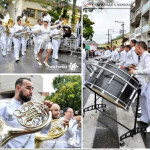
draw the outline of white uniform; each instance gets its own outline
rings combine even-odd
[[[48,140],[43,142],[41,148],[68,148],[69,147],[68,142],[70,138],[74,136],[73,130],[72,127],[75,126],[73,125],[77,123],[76,120],[72,119],[69,121],[69,127],[64,135],[56,139],[52,140]],[[64,119],[64,117],[60,118],[63,119]]]
[[[126,61],[126,56],[127,54],[125,50],[123,50],[120,54],[120,65],[123,66],[125,65]]]
[[[135,47],[132,48],[132,49],[127,52],[126,60],[125,67],[127,67],[131,65],[137,65],[138,63],[138,56],[135,52]]]
[[[104,58],[108,58],[107,59],[111,58],[111,51],[110,50],[106,50],[104,53]]]
[[[146,50],[140,58],[140,61],[137,68],[136,69],[135,71],[134,69],[134,75],[136,75],[136,76],[141,84],[142,84],[142,88],[141,92],[140,103],[142,115],[141,118],[144,122],[148,123],[150,120],[150,93],[149,95],[150,91],[150,55]]]
[[[75,124],[73,128],[73,130],[74,136],[71,138],[70,138],[68,143],[69,147],[74,148],[81,148],[81,128],[78,128],[78,124]]]
[[[27,35],[23,34],[25,35],[23,36],[21,41],[22,47],[22,55],[25,55],[27,44],[27,42],[29,38],[25,36]],[[27,33],[28,32],[30,31],[29,27],[26,27],[25,25],[24,29]]]
[[[138,65],[138,56],[135,52],[135,47],[132,47],[131,50],[131,55],[132,59],[131,60],[131,64],[136,65],[134,66]]]
[[[24,128],[23,126],[19,124],[16,118],[13,114],[15,110],[20,108],[24,103],[23,104],[19,101],[14,98],[9,102],[5,103],[6,102],[0,103],[0,117],[2,117],[6,124],[9,126],[17,128]],[[34,138],[35,138],[34,134],[27,134],[25,135],[19,136],[15,138],[12,139],[7,143],[6,148],[23,148],[34,149],[35,145],[34,147]],[[50,130],[50,126],[47,126],[49,127],[43,129],[42,132],[46,133]]]
[[[41,49],[45,49],[43,50],[52,49],[52,44],[50,40],[50,31],[58,27],[60,24],[57,25],[49,27],[49,25],[46,30],[43,25],[39,28],[41,29],[33,29],[31,33],[35,34],[36,33],[40,33],[41,35],[40,34],[40,39],[38,39],[38,54],[40,50]]]
[[[119,59],[119,54],[117,50],[113,50],[115,51],[112,51],[111,56],[111,61],[117,62]]]
[[[15,37],[13,38],[14,44],[14,56],[16,60],[19,60],[19,52],[21,47],[22,37],[18,38],[20,37],[17,38]],[[13,34],[18,33],[19,33],[19,30],[24,30],[24,27],[20,25],[16,24],[15,26],[14,24],[13,30]],[[24,52],[22,48],[22,55],[24,55]]]
[[[8,37],[6,33],[6,27],[3,26],[2,29],[2,36],[1,37],[2,45],[3,49],[2,47],[3,51],[2,49],[2,55],[5,56],[6,56],[7,50],[7,41]]]
[[[38,40],[40,36],[40,34],[34,34],[34,39],[33,37],[34,41],[34,54],[37,55],[38,53]],[[41,25],[38,24],[36,25],[31,29],[34,30],[39,30],[41,26]]]
[[[12,36],[13,32],[13,28],[11,27],[9,27],[10,36],[9,34],[8,39],[7,43],[8,41],[7,47],[7,51],[11,51],[13,39],[13,34]]]
[[[15,110],[20,108],[23,105],[17,100],[15,100],[14,98],[10,101],[12,102],[6,103],[0,103],[0,116],[2,116],[4,120],[9,126],[19,128],[23,128],[23,126],[21,126],[18,122],[16,118],[13,114]],[[28,134],[26,135],[20,136],[12,139],[7,143],[6,148],[34,148],[34,134]]]
[[[58,59],[58,52],[61,42],[61,35],[58,35],[62,33],[62,30],[61,29],[57,29],[57,28],[51,31],[52,38],[53,52],[52,58],[57,59]]]

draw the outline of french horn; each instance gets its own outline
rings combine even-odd
[[[7,143],[10,140],[14,138],[22,135],[29,134],[37,132],[41,130],[50,124],[52,116],[51,111],[48,112],[46,109],[47,107],[46,105],[36,102],[34,102],[34,103],[30,101],[21,106],[22,107],[18,110],[15,110],[14,115],[15,115],[17,120],[19,124],[20,124],[25,128],[16,128],[8,126],[3,120],[4,119],[0,118],[0,147],[4,147]]]
[[[60,119],[55,119],[51,121],[51,126],[50,130],[48,134],[43,134],[39,132],[37,133],[35,133],[35,148],[40,148],[42,144],[43,141],[55,139],[60,137],[66,132],[68,127],[66,125],[64,128],[64,121]]]

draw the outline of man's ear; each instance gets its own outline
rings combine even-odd
[[[20,89],[20,85],[16,85],[16,90],[19,90]]]

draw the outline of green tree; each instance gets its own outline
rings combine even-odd
[[[71,107],[72,108],[76,111],[77,110],[81,110],[81,76],[77,75],[68,75],[70,76],[65,75],[63,76],[58,76],[53,79],[53,86],[56,91],[49,96],[44,99],[46,100],[50,100],[50,101],[58,104],[59,106],[60,104],[61,109],[63,109],[67,107]]]
[[[88,15],[84,14],[83,17],[83,36],[87,41],[88,39],[92,41],[92,39],[94,32],[92,25],[96,24],[95,23],[91,21],[88,17]]]

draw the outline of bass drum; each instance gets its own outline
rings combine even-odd
[[[137,79],[131,75],[125,70],[111,63],[105,62],[99,62],[99,64],[98,65],[92,64],[85,64],[90,68],[91,73],[89,78],[88,79],[85,84],[88,88],[102,97],[112,103],[125,110],[128,110],[131,103],[133,101],[137,98],[138,94],[138,91],[139,83]]]

